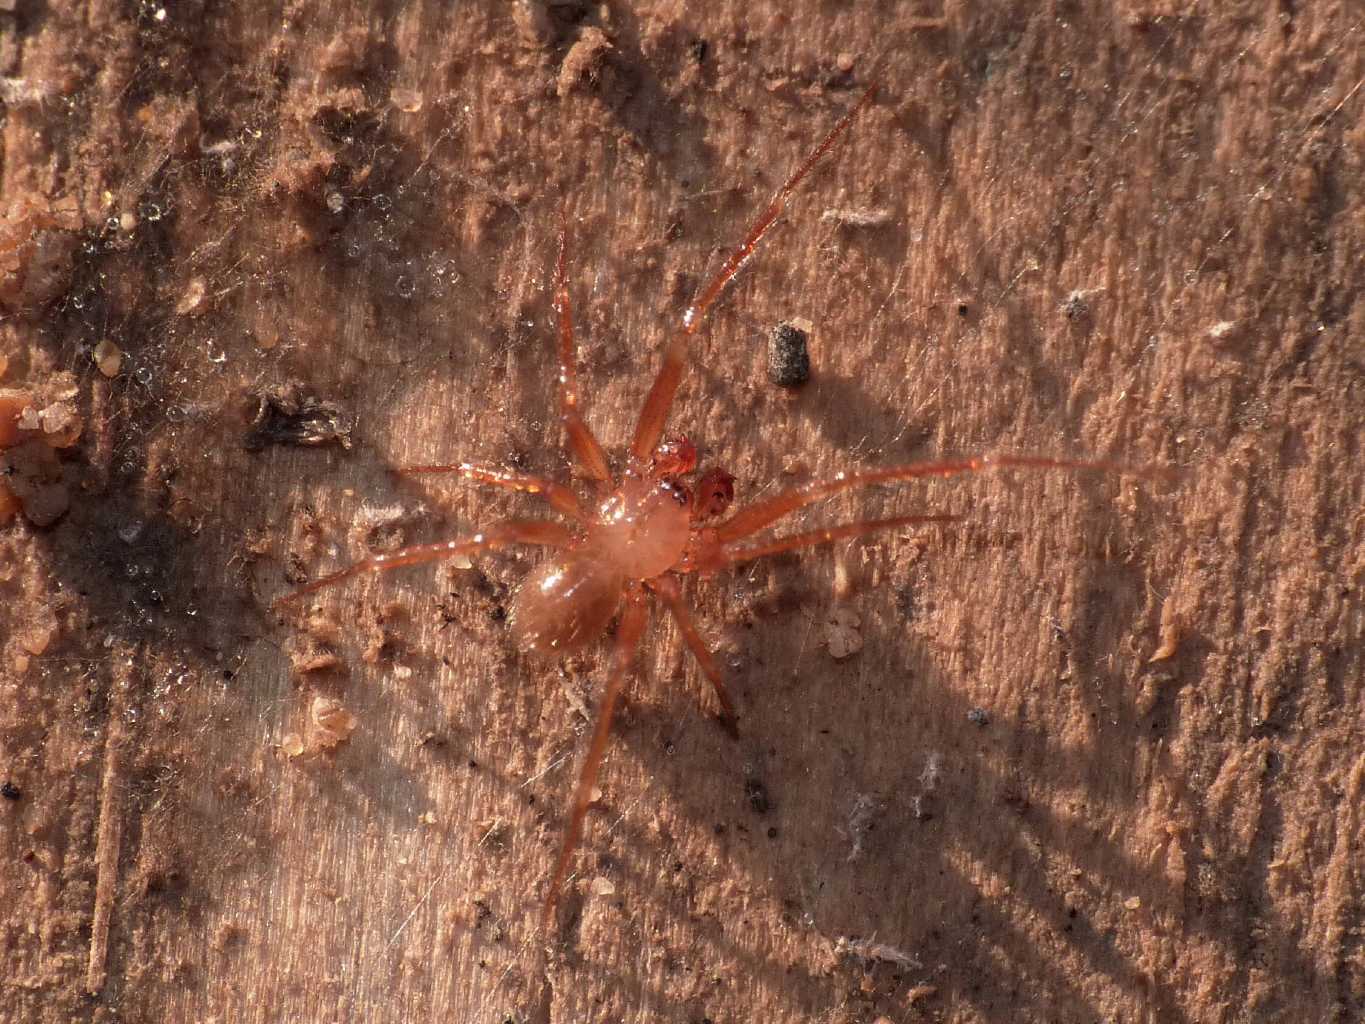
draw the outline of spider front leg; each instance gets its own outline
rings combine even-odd
[[[450,541],[406,547],[387,554],[372,556],[302,586],[275,600],[271,606],[276,609],[296,601],[303,596],[341,583],[357,575],[386,571],[402,567],[518,544],[540,545],[555,548],[565,548],[575,540],[570,530],[561,523],[548,521],[512,519],[501,522],[468,537]]]
[[[557,315],[559,343],[559,373],[561,420],[565,430],[570,453],[588,476],[600,482],[610,481],[610,475],[605,453],[579,411],[579,395],[575,361],[576,356],[571,303],[567,280],[568,220],[566,207],[561,207],[561,229],[555,275],[555,307]]]
[[[663,361],[644,403],[630,449],[633,462],[638,466],[647,466],[661,436],[690,355],[690,339],[724,290],[757,248],[763,238],[780,216],[792,194],[860,113],[875,97],[876,85],[868,88],[853,106],[840,119],[822,141],[786,180],[769,204],[752,224],[741,243],[731,254],[697,299],[684,313],[682,327],[673,337],[665,350]]]
[[[464,462],[456,464],[407,465],[396,468],[394,472],[404,476],[432,475],[450,473],[475,482],[503,489],[523,492],[542,496],[557,510],[579,522],[583,522],[585,517],[577,497],[569,488],[548,479],[504,470],[494,467]]]

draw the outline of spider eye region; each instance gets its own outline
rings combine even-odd
[[[689,540],[690,512],[688,504],[679,502],[676,486],[670,482],[651,477],[627,476],[621,488],[603,501],[589,530],[589,544],[604,561],[613,565],[625,577],[631,579],[650,579],[663,573],[679,562]]]

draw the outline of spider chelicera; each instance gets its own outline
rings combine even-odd
[[[690,573],[709,574],[757,558],[905,526],[954,521],[954,515],[912,515],[852,522],[767,540],[746,540],[794,511],[838,493],[873,484],[974,473],[998,467],[1146,472],[1115,464],[1026,456],[988,456],[908,464],[837,474],[829,480],[792,488],[748,505],[726,518],[733,495],[733,476],[712,467],[687,483],[697,464],[696,448],[684,438],[663,440],[664,426],[690,358],[690,340],[715,302],[780,215],[792,193],[874,98],[875,86],[867,90],[785,182],[682,319],[647,396],[619,477],[613,477],[607,454],[581,415],[567,270],[568,216],[562,214],[555,278],[555,306],[558,324],[560,417],[572,461],[591,482],[593,496],[585,502],[568,486],[543,478],[472,463],[405,466],[399,471],[405,475],[451,474],[488,486],[538,495],[570,522],[509,518],[463,538],[372,556],[300,587],[274,602],[279,606],[357,576],[519,544],[547,547],[553,555],[524,578],[512,601],[510,625],[519,645],[550,656],[573,652],[601,635],[618,612],[613,657],[545,901],[547,915],[555,907],[583,828],[617,706],[647,620],[650,595],[660,599],[717,696],[722,724],[734,732],[735,708],[714,657],[694,623],[681,592],[678,578]]]

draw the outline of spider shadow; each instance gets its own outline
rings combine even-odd
[[[739,686],[743,735],[737,747],[696,714],[693,693],[669,688],[662,702],[648,698],[622,719],[618,742],[649,769],[693,834],[716,836],[703,862],[746,875],[754,888],[785,888],[790,917],[826,936],[869,937],[918,957],[927,967],[903,972],[987,1013],[1009,1009],[1065,1019],[1092,1019],[1103,1010],[1086,978],[1102,978],[1137,1005],[1151,1006],[1162,1020],[1188,1020],[1169,992],[1124,951],[1123,928],[1112,912],[1116,893],[1136,896],[1146,913],[1185,924],[1213,942],[1228,942],[1216,919],[1190,912],[1187,887],[1093,831],[1053,795],[1073,793],[1072,805],[1120,818],[1141,814],[1143,803],[1116,781],[1140,777],[1146,761],[1126,738],[1138,734],[1150,746],[1176,724],[1137,713],[1129,704],[1130,682],[1104,654],[1115,623],[1136,614],[1143,600],[1140,574],[1104,565],[1083,566],[1079,589],[1104,607],[1082,609],[1063,641],[1069,672],[1090,685],[1058,684],[1064,703],[1091,720],[1088,737],[1062,738],[1028,699],[1012,707],[989,707],[985,727],[970,688],[943,671],[933,645],[904,634],[894,613],[868,632],[868,649],[878,647],[876,666],[832,665],[792,641],[800,631],[769,620],[755,629]],[[704,941],[747,961],[780,992],[792,969],[763,961],[731,922],[692,918]],[[658,848],[659,831],[632,825],[625,811],[622,837],[610,838],[612,862],[635,868],[629,884],[658,887],[655,870],[628,850]],[[965,954],[954,936],[965,925],[981,937],[978,949]],[[761,779],[769,806],[761,814],[753,805],[753,779]],[[1040,939],[1055,949],[1041,975],[1037,955]],[[1076,881],[1074,893],[1056,887],[1059,865]],[[1295,958],[1312,985],[1322,983],[1306,960]],[[862,825],[856,820],[863,795],[872,801]],[[1019,974],[1001,968],[999,957],[1019,966]],[[1036,924],[1027,933],[1017,924],[1021,917]]]

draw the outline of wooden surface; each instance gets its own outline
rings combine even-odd
[[[9,1021],[953,1021],[1354,1021],[1365,1015],[1362,451],[1365,31],[1355,4],[1057,3],[375,4],[19,3],[0,11],[4,202],[74,203],[80,227],[4,313],[5,386],[37,386],[74,372],[86,433],[64,457],[73,508],[47,531],[17,521],[0,532],[0,772],[18,794],[0,802],[0,1018]],[[532,554],[354,584],[326,596],[312,622],[268,609],[294,580],[395,542],[446,538],[529,503],[460,487],[395,482],[387,470],[406,461],[476,458],[560,474],[549,290],[560,196],[572,211],[572,271],[590,423],[619,454],[671,324],[770,191],[875,77],[880,98],[804,190],[703,333],[673,423],[737,475],[740,500],[838,469],[982,451],[1035,452],[1179,467],[1177,482],[1019,473],[869,492],[830,502],[802,522],[921,511],[962,513],[965,522],[762,564],[688,589],[740,703],[742,738],[733,742],[699,710],[700,679],[671,628],[651,631],[558,928],[538,915],[606,646],[548,665],[513,650],[501,612]],[[254,394],[293,383],[355,422],[351,445],[245,447]],[[767,330],[798,316],[812,321],[813,380],[792,396],[766,382]],[[335,752],[286,757],[317,695],[341,701],[359,724]],[[827,644],[832,616],[857,617],[861,651],[835,661]],[[88,349],[108,337],[126,353],[118,378],[96,373]]]

